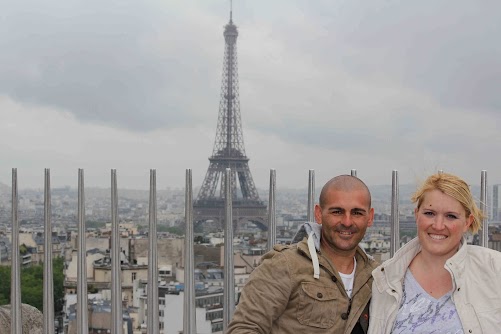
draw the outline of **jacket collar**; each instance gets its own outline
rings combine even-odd
[[[366,254],[364,250],[359,246],[357,246],[355,255],[357,262],[357,271],[358,273],[358,268],[363,269],[370,261],[374,261],[373,258]],[[312,256],[309,250],[307,238],[305,238],[301,241],[297,245],[298,250],[311,260],[312,260]],[[319,256],[319,264],[328,270],[332,274],[337,273],[333,265],[330,260],[329,260],[324,256]],[[319,254],[319,249],[317,249],[317,254]]]
[[[421,249],[418,238],[416,237],[410,241],[396,252],[392,258],[386,261],[380,266],[373,270],[372,274],[374,278],[374,281],[379,292],[383,292],[389,287],[396,289],[401,289],[401,281],[411,261]]]
[[[388,287],[396,290],[401,289],[401,283],[407,269],[414,258],[421,250],[421,245],[417,236],[397,251],[392,258],[386,261],[380,266],[373,270],[372,274],[375,279],[376,286],[379,291],[382,292]],[[460,278],[463,272],[465,261],[467,254],[467,246],[465,238],[463,237],[458,251],[450,258],[446,261],[445,268],[451,272],[454,273],[453,278]]]
[[[462,238],[460,246],[458,250],[451,258],[447,260],[445,266],[452,274],[454,284],[459,278],[460,280],[465,272],[465,266],[468,254],[468,248],[467,243],[465,237]]]

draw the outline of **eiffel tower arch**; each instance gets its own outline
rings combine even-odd
[[[237,43],[238,31],[232,20],[232,14],[230,10],[230,21],[225,27],[224,33],[225,43],[221,94],[216,134],[212,155],[208,158],[210,163],[201,188],[194,203],[194,221],[205,230],[222,229],[225,218],[224,210],[225,204],[225,168],[231,168],[232,205],[233,211],[234,227],[238,231],[245,223],[252,222],[262,230],[267,230],[267,206],[260,199],[249,168],[249,159],[246,155],[244,145],[241,121],[239,94],[237,56]]]

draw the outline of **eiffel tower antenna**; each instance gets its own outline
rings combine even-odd
[[[230,23],[232,23],[232,0],[230,0]]]
[[[226,168],[231,168],[231,183],[234,217],[238,220],[251,220],[262,229],[266,229],[267,222],[266,205],[260,199],[253,180],[248,164],[249,160],[245,152],[241,121],[239,94],[237,56],[237,43],[238,31],[232,20],[232,1],[230,0],[230,21],[225,27],[224,32],[225,44],[223,69],[219,110],[216,134],[212,155],[209,159],[210,164],[194,205],[194,220],[198,222],[205,221],[214,221],[219,223],[221,228],[224,217],[224,191],[225,187],[224,175]]]

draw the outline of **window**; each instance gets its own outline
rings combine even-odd
[[[137,273],[136,272],[132,272],[132,281],[136,280]]]

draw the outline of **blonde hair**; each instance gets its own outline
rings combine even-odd
[[[425,193],[432,190],[439,190],[443,193],[457,200],[463,207],[466,213],[466,218],[473,214],[473,221],[468,230],[475,235],[482,227],[482,221],[485,217],[482,211],[477,206],[467,183],[457,176],[446,173],[439,173],[429,176],[413,195],[411,199],[413,203],[417,203],[417,208],[419,209],[424,199]]]

